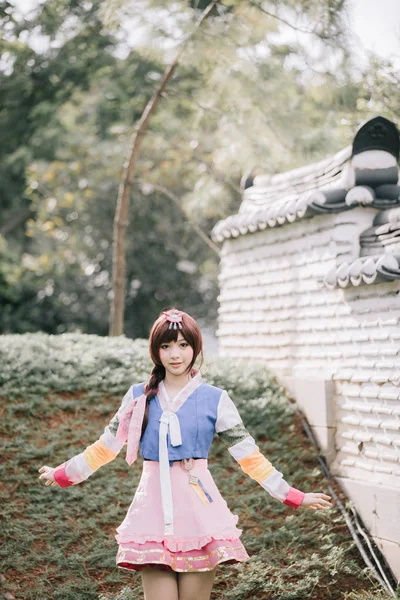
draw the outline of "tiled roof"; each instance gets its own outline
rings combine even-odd
[[[225,238],[236,237],[282,224],[323,212],[337,212],[329,206],[325,207],[318,195],[318,189],[336,185],[341,176],[343,167],[351,155],[351,145],[333,156],[308,166],[272,176],[256,176],[252,186],[243,191],[243,200],[239,213],[218,222],[212,232],[213,241],[222,242]]]
[[[399,135],[395,124],[383,117],[377,116],[362,124],[357,131],[352,144],[324,160],[289,171],[273,175],[260,175],[249,177],[242,183],[243,191],[243,199],[239,213],[217,222],[212,232],[212,238],[217,242],[222,242],[226,239],[289,223],[319,214],[335,213],[350,210],[357,206],[371,206],[380,210],[389,209],[400,204],[399,189],[398,185],[373,185],[374,189],[366,181],[371,180],[371,168],[367,162],[363,176],[361,167],[357,167],[357,184],[351,161],[357,154],[372,149],[384,151],[395,160],[390,167],[383,166],[381,175],[388,178],[384,183],[395,184],[398,173],[397,163],[399,156]]]
[[[233,238],[266,229],[293,222],[300,219],[312,217],[316,215],[336,213],[367,205],[379,209],[388,209],[399,205],[400,199],[394,198],[367,197],[365,192],[366,188],[362,188],[361,192],[357,189],[351,199],[351,204],[342,200],[328,199],[320,192],[322,187],[324,191],[337,187],[341,174],[340,170],[335,175],[297,185],[295,180],[290,180],[293,171],[281,174],[287,176],[286,190],[282,183],[280,193],[277,185],[273,185],[275,200],[271,199],[271,190],[260,187],[256,177],[254,181],[254,185],[244,191],[244,199],[239,213],[217,222],[212,231],[212,237],[215,242],[222,242],[226,239]],[[264,181],[260,176],[259,181]]]
[[[400,253],[398,254],[387,254],[378,256],[360,257],[350,263],[344,262],[340,265],[329,270],[326,274],[324,278],[319,281],[320,286],[332,289],[338,286],[343,288],[350,285],[357,286],[363,283],[369,284],[386,281],[400,280]]]
[[[337,213],[350,210],[358,206],[366,206],[379,209],[371,226],[360,235],[360,257],[350,263],[345,262],[330,269],[320,281],[320,285],[332,289],[337,285],[342,287],[400,279],[400,183],[397,164],[399,151],[398,131],[395,124],[382,117],[375,117],[361,126],[355,135],[353,146],[349,146],[334,155],[316,163],[272,176],[262,175],[248,178],[242,182],[243,198],[239,213],[217,222],[212,232],[213,241],[218,242],[304,219],[309,219],[316,215]],[[386,155],[392,155],[392,161],[374,170],[367,161],[361,168],[356,153],[375,148],[386,150]],[[387,140],[378,136],[386,131]]]
[[[254,178],[253,185],[245,190],[243,196],[243,202],[240,209],[240,213],[250,211],[257,207],[262,208],[276,202],[278,198],[282,201],[298,198],[303,195],[321,188],[325,188],[330,184],[336,184],[338,180],[341,176],[344,165],[351,158],[351,146],[348,146],[334,155],[318,162],[289,171],[273,175],[259,175]]]
[[[364,283],[369,284],[400,279],[400,207],[377,213],[374,218],[372,227],[364,231],[360,236],[360,256],[351,262],[344,262],[338,266],[331,268],[319,282],[320,286],[332,289],[338,286],[343,288],[350,285],[357,286]]]
[[[372,254],[379,254],[379,253],[400,251],[400,207],[396,207],[388,210],[382,211],[376,214],[373,220],[372,227],[366,230],[360,235],[361,255]]]

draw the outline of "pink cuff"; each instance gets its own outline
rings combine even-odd
[[[63,488],[66,487],[73,485],[73,483],[69,480],[67,475],[66,472],[66,463],[63,463],[63,464],[56,468],[54,472],[54,477],[55,481],[59,484],[59,486]]]
[[[289,506],[294,509],[297,509],[300,505],[304,499],[305,493],[293,487],[290,487],[288,494],[284,502],[282,503]]]

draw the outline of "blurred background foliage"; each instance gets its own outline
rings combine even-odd
[[[309,0],[257,1],[224,0],[194,36],[153,117],[141,151],[130,208],[127,235],[127,277],[125,335],[145,338],[158,311],[171,304],[187,310],[212,330],[216,324],[218,285],[218,257],[194,232],[176,205],[154,185],[161,185],[177,197],[192,219],[208,234],[217,220],[238,211],[241,200],[240,182],[245,172],[275,173],[319,160],[349,144],[360,121],[379,113],[398,121],[400,113],[398,101],[399,74],[392,63],[371,56],[368,65],[361,68],[352,53],[344,0]],[[111,292],[112,228],[119,182],[134,126],[180,45],[208,1],[113,0],[105,1],[47,0],[39,4],[33,0],[30,12],[21,13],[14,3],[0,0],[0,289],[0,334],[39,331],[54,334],[74,331],[107,336]]]

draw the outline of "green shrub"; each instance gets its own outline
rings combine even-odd
[[[77,334],[50,335],[38,334],[0,336],[2,416],[0,427],[4,457],[0,469],[4,484],[0,492],[3,539],[0,555],[7,590],[23,600],[51,599],[74,600],[130,600],[142,598],[140,575],[115,568],[115,529],[123,520],[141,475],[140,460],[128,468],[123,454],[81,484],[65,489],[45,487],[38,482],[38,468],[44,464],[55,466],[81,451],[101,435],[105,425],[118,407],[122,396],[131,384],[146,380],[151,369],[146,340],[130,340],[125,337],[111,338]],[[239,515],[239,525],[243,530],[242,540],[251,558],[247,563],[219,567],[212,598],[231,600],[275,599],[284,600],[353,600],[389,600],[390,596],[376,585],[364,566],[340,512],[335,507],[329,511],[293,511],[270,496],[256,483],[245,475],[216,436],[209,457],[210,469],[232,512]],[[288,401],[284,390],[269,371],[259,364],[217,357],[207,357],[205,380],[228,391],[236,403],[245,424],[263,452],[291,485],[306,491],[327,491],[326,481],[317,467],[316,450],[302,433],[295,405]]]

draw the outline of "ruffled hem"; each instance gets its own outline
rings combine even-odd
[[[207,544],[203,548],[186,552],[170,552],[163,543],[149,542],[141,545],[132,543],[121,545],[117,553],[116,562],[117,567],[129,570],[139,571],[145,567],[154,567],[181,572],[209,571],[214,569],[220,563],[230,564],[247,561],[249,557],[241,541],[237,538],[230,540],[214,540]]]
[[[134,535],[128,536],[120,534],[114,537],[120,545],[131,544],[145,544],[148,542],[162,543],[164,547],[173,552],[186,552],[192,550],[199,550],[212,541],[218,541],[222,540],[231,541],[237,540],[242,535],[242,530],[235,527],[213,533],[206,536],[198,537],[191,537],[179,538],[160,536],[154,534],[144,535]]]

